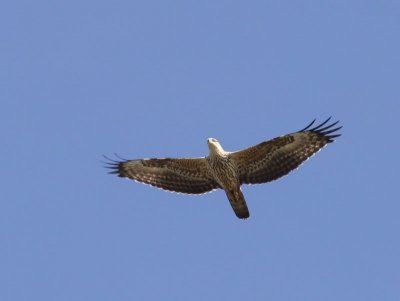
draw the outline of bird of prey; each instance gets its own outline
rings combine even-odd
[[[241,184],[258,184],[272,181],[286,175],[296,168],[326,145],[341,135],[334,133],[343,127],[335,127],[339,121],[329,124],[330,117],[325,122],[313,127],[315,119],[306,127],[299,131],[272,139],[246,149],[234,152],[226,152],[215,138],[208,138],[209,156],[199,158],[159,158],[117,161],[111,160],[107,166],[113,170],[109,173],[116,174],[120,177],[128,178],[169,191],[190,194],[200,194],[212,191],[216,189],[223,189],[237,217],[244,220],[250,216],[241,188]]]

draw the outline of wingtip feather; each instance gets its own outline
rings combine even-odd
[[[102,162],[104,165],[105,163],[104,168],[112,170],[107,173],[109,174],[116,174],[120,177],[123,177],[121,173],[121,164],[126,161],[125,160],[123,161],[115,160],[103,155],[103,157],[108,161],[102,161]],[[117,156],[118,158],[122,159],[121,157]]]
[[[339,123],[339,120],[330,124],[326,125],[332,118],[332,116],[330,116],[330,117],[320,124],[312,128],[310,127],[314,124],[315,120],[306,127],[298,132],[312,132],[317,133],[327,138],[329,143],[335,141],[332,139],[341,136],[341,134],[329,135],[327,135],[336,132],[342,128],[344,126],[340,126],[332,129],[332,127],[333,127]]]

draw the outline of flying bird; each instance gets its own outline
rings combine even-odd
[[[331,117],[324,122],[314,127],[315,119],[306,127],[299,131],[272,139],[246,149],[234,152],[225,151],[217,139],[211,138],[207,140],[209,151],[208,157],[194,158],[159,158],[117,161],[106,158],[110,160],[107,167],[113,170],[109,173],[116,174],[120,177],[128,178],[166,190],[174,192],[190,194],[200,194],[212,191],[216,189],[223,189],[237,217],[241,219],[249,218],[249,211],[241,189],[241,184],[258,184],[270,182],[288,174],[321,149],[341,134],[334,133],[343,127],[335,127],[339,121],[329,124]]]

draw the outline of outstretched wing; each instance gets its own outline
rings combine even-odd
[[[287,174],[298,167],[302,163],[322,148],[327,144],[333,142],[333,138],[340,136],[339,134],[331,134],[343,127],[334,127],[338,122],[325,126],[329,122],[331,117],[321,124],[313,128],[311,128],[315,120],[305,128],[295,133],[290,134],[275,138],[252,147],[236,152],[229,154],[237,166],[239,171],[240,182],[243,184],[256,184],[263,183],[275,180]]]
[[[199,194],[207,192],[220,187],[209,173],[207,167],[205,158],[189,158],[187,159],[164,158],[160,159],[149,159],[118,161],[111,161],[108,167],[112,169],[110,173],[114,173],[121,177],[125,177],[147,184],[167,190],[176,192],[192,194]]]

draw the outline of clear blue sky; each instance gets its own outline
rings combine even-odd
[[[398,126],[400,91],[400,1],[31,1],[25,0],[4,2],[0,13],[0,135],[1,139],[0,264],[0,300],[74,301],[79,300],[295,300],[353,301],[400,300],[400,248],[399,151]],[[300,129],[316,118],[321,121],[331,115],[343,125],[342,136],[286,178],[269,184],[243,187],[252,218],[245,221],[237,220],[222,190],[199,197],[169,193],[107,174],[101,163],[102,155],[113,156],[114,152],[126,158],[163,157],[195,157],[207,155],[207,137],[217,137],[225,149],[233,151]]]

